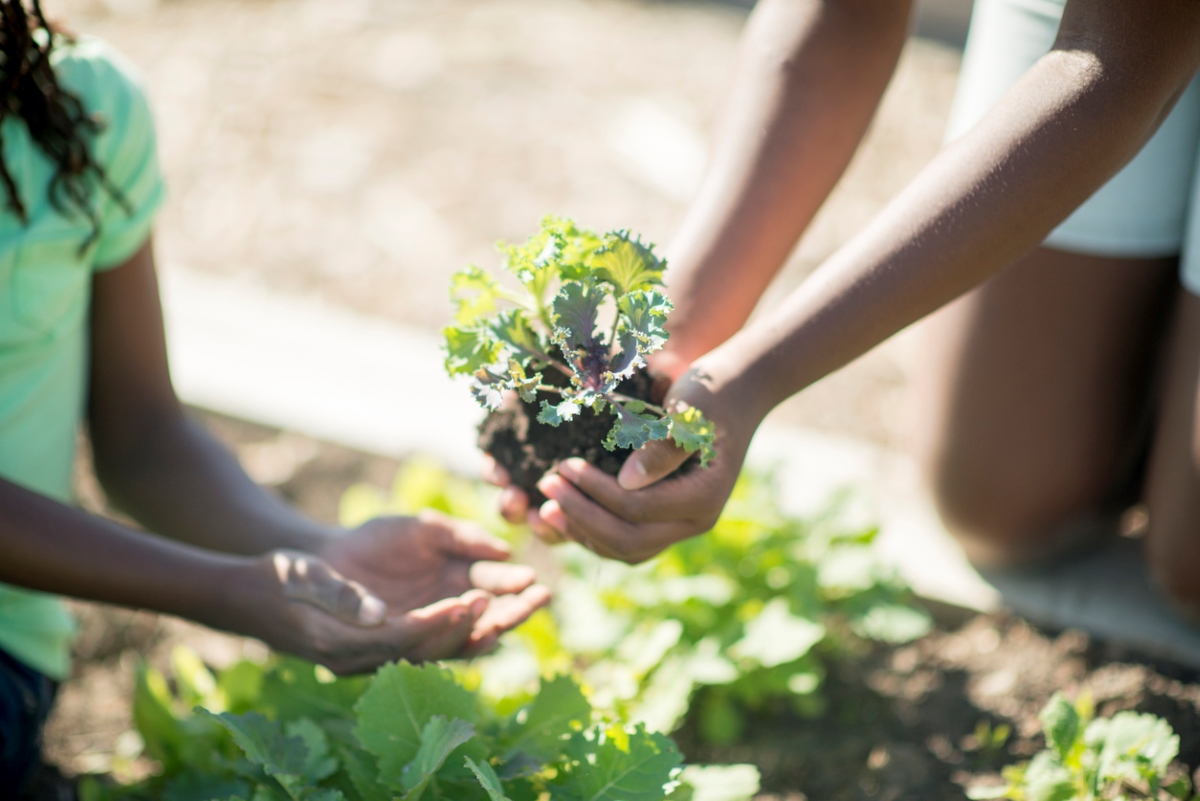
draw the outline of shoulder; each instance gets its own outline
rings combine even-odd
[[[101,39],[90,36],[81,36],[73,41],[64,40],[55,47],[52,53],[52,64],[60,82],[64,88],[78,95],[88,112],[104,115],[106,123],[120,125],[130,113],[145,105],[144,90],[141,75],[135,66],[113,46]]]

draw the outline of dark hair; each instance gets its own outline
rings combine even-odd
[[[49,200],[56,210],[69,218],[80,212],[90,221],[92,230],[80,247],[81,253],[96,240],[100,231],[100,218],[88,198],[96,181],[123,205],[128,207],[124,197],[107,179],[101,166],[93,160],[89,147],[91,137],[103,130],[104,124],[97,114],[89,114],[78,97],[60,86],[51,64],[51,54],[57,39],[66,36],[47,23],[40,0],[32,0],[31,13],[25,9],[24,0],[0,0],[0,124],[13,115],[25,122],[32,140],[57,166],[48,188]],[[0,156],[0,180],[3,184],[7,207],[25,223],[29,221],[27,210],[7,165]],[[0,149],[3,145],[3,137],[0,131]]]

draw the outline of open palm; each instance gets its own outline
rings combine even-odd
[[[344,577],[358,582],[388,605],[388,617],[405,614],[443,600],[473,594],[490,600],[459,649],[461,655],[470,655],[490,649],[500,634],[523,621],[526,617],[549,600],[549,591],[535,584],[535,572],[527,566],[505,564],[511,553],[505,543],[472,524],[427,511],[412,517],[385,517],[373,519],[329,544],[319,555]]]

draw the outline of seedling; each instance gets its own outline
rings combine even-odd
[[[507,270],[516,280],[517,287],[505,286],[494,276],[473,265],[453,277],[451,295],[457,306],[454,325],[446,329],[446,370],[452,375],[471,375],[471,393],[484,408],[496,413],[508,392],[537,407],[536,422],[556,428],[577,420],[585,413],[612,418],[600,443],[609,451],[638,448],[650,441],[670,439],[706,466],[713,456],[714,426],[695,408],[668,410],[651,402],[646,381],[640,398],[627,389],[647,367],[646,358],[663,347],[669,336],[663,324],[673,305],[661,289],[665,262],[654,254],[652,246],[622,230],[600,235],[578,227],[570,220],[546,217],[539,232],[521,246],[500,244]],[[573,455],[568,446],[558,459]]]
[[[1153,715],[1122,711],[1109,718],[1093,719],[1093,707],[1089,697],[1083,696],[1073,704],[1060,692],[1055,694],[1039,714],[1047,747],[1029,762],[1003,769],[1006,785],[972,789],[967,796],[976,800],[1006,798],[1015,801],[1096,801],[1100,799],[1153,799],[1157,801],[1194,799],[1187,774],[1171,775],[1170,768],[1179,751],[1179,739],[1167,722]]]

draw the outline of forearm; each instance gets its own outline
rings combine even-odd
[[[739,334],[703,361],[717,385],[732,387],[757,415],[868,350],[879,342],[976,285],[1040,243],[1053,228],[1135,154],[1168,111],[1195,68],[1167,70],[1165,75],[1139,74],[1132,78],[1115,73],[1096,54],[1085,50],[1054,51],[1037,64],[975,129],[941,154],[864,230],[808,279],[778,311]]]
[[[910,3],[846,0],[762,0],[747,25],[732,86],[721,115],[714,155],[701,188],[671,246],[668,280],[677,307],[669,322],[671,351],[687,361],[720,344],[742,326],[799,237],[842,174],[865,131],[896,64],[906,34]]]
[[[331,534],[331,530],[300,515],[248,478],[232,454],[213,438],[200,423],[187,417],[182,410],[167,411],[143,417],[138,438],[120,449],[103,442],[97,443],[97,473],[112,503],[151,531],[183,542],[227,553],[254,555],[281,547],[317,552]]]
[[[239,578],[252,569],[251,560],[212,553],[129,530],[113,522],[81,512],[0,479],[0,581],[30,589],[174,614],[227,629],[233,614],[233,597],[247,586]]]

